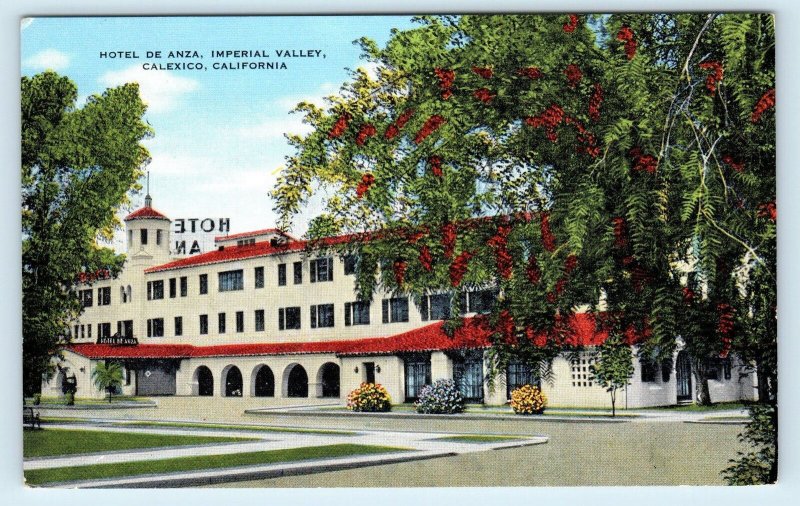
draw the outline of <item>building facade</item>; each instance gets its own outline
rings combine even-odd
[[[153,395],[263,397],[267,407],[273,399],[297,398],[299,402],[344,403],[349,392],[364,381],[384,384],[394,402],[413,401],[422,386],[440,378],[453,378],[469,403],[505,404],[513,388],[535,381],[523,364],[510,364],[489,387],[486,354],[492,332],[479,315],[490,310],[494,295],[490,289],[464,293],[465,325],[449,338],[442,329],[442,322],[449,317],[449,294],[427,296],[419,306],[408,298],[377,292],[370,303],[359,302],[354,295],[354,258],[313,252],[306,242],[274,229],[216,237],[214,251],[180,259],[170,254],[170,219],[154,209],[148,195],[145,206],[126,217],[127,259],[124,269],[114,278],[103,273],[86,277],[78,292],[85,310],[72,326],[72,344],[65,348],[55,376],[42,384],[43,396],[61,396],[66,382],[75,382],[77,397],[103,397],[92,382],[92,372],[101,361],[112,360],[123,363],[125,379],[120,393],[127,395]],[[571,323],[573,344],[587,347],[577,356],[559,356],[553,364],[553,382],[541,384],[551,406],[610,407],[610,395],[591,380],[592,348],[605,340],[589,314],[577,314]],[[677,352],[673,360],[658,365],[636,362],[631,384],[618,395],[618,406],[630,408],[674,404],[694,398],[692,371],[685,352]],[[734,357],[719,362],[709,386],[713,402],[754,398],[756,377]],[[335,237],[322,241],[330,247],[353,238]]]

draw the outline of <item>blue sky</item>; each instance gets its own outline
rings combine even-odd
[[[139,81],[142,97],[148,105],[147,119],[156,134],[144,143],[152,155],[150,169],[152,204],[172,218],[230,217],[231,233],[273,227],[275,219],[269,194],[286,155],[292,153],[282,134],[306,132],[300,116],[288,114],[297,102],[308,99],[322,105],[322,97],[335,93],[348,78],[347,68],[354,69],[367,63],[359,59],[360,48],[351,42],[365,35],[384,45],[392,28],[411,28],[410,17],[340,17],[195,17],[37,18],[24,20],[21,35],[21,66],[23,75],[31,75],[49,68],[69,77],[79,86],[79,105],[89,95],[126,82]],[[209,68],[212,62],[250,61],[254,59],[211,59],[211,50],[264,50],[272,53],[265,61],[286,61],[287,70],[144,70],[142,64],[196,61]],[[171,50],[196,50],[205,58],[197,60],[147,58],[146,51],[162,51],[163,57]],[[321,50],[324,58],[276,58],[275,50]],[[312,205],[296,223],[294,232],[302,234],[315,210]],[[100,52],[135,51],[139,58],[100,58]],[[142,195],[133,198],[137,208],[144,200]]]

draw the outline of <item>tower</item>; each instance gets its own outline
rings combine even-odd
[[[145,200],[145,205],[124,218],[126,226],[127,251],[128,257],[134,263],[150,265],[156,265],[168,262],[170,258],[170,219],[152,207],[152,199],[148,191]]]

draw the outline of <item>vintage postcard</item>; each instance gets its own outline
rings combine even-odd
[[[65,488],[240,487],[502,487],[617,485],[751,485],[777,481],[777,370],[775,48],[773,14],[691,13],[373,16],[27,17],[21,25],[21,139],[24,475],[27,486]]]

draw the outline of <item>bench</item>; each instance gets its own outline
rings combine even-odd
[[[27,406],[23,406],[23,426],[30,426],[31,429],[37,428],[41,429],[41,422],[39,413],[34,411],[33,407]]]

